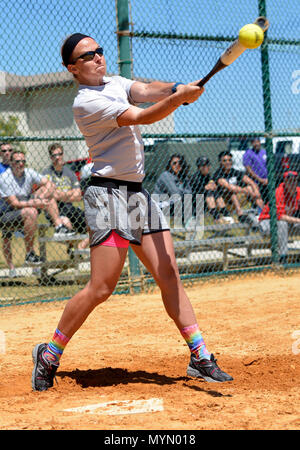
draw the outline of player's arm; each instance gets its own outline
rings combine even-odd
[[[196,101],[204,91],[204,89],[190,85],[179,85],[175,93],[162,99],[145,109],[135,106],[131,106],[124,112],[118,116],[117,120],[118,126],[127,126],[134,125],[151,124],[161,120],[168,116],[184,103],[192,103]],[[132,96],[132,90],[131,95],[134,101],[151,101],[150,98],[134,96]]]
[[[172,89],[175,83],[168,83],[159,81],[155,81],[150,83],[145,83],[137,81],[132,84],[130,91],[131,99],[136,103],[144,103],[148,102],[153,103],[157,102],[166,98],[173,94]],[[188,86],[196,86],[200,80],[198,80],[188,84]],[[182,84],[177,84],[176,91],[181,87],[179,86],[185,86]]]
[[[161,100],[171,95],[172,93],[172,88],[174,85],[174,83],[166,83],[158,81],[147,83],[140,82],[136,81],[131,87],[130,92],[131,97],[135,103],[156,102]]]

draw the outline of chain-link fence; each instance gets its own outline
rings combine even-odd
[[[75,32],[85,33],[95,38],[104,48],[108,76],[117,74],[147,82],[154,80],[188,83],[206,75],[229,44],[236,39],[239,28],[261,16],[268,16],[270,27],[260,48],[246,51],[230,66],[212,78],[206,86],[206,91],[196,103],[182,107],[161,122],[141,127],[145,145],[145,186],[151,194],[164,194],[158,198],[170,223],[179,269],[183,279],[196,279],[201,276],[265,269],[282,263],[286,269],[296,267],[300,261],[300,198],[297,173],[300,168],[300,61],[299,28],[300,6],[299,1],[255,0],[244,2],[214,0],[206,3],[193,0],[183,2],[131,0],[51,1],[3,1],[1,11],[2,35],[0,77],[0,127],[2,164],[0,170],[2,248],[0,254],[1,304],[67,298],[89,279],[89,243],[84,218],[82,198],[90,168],[88,149],[74,121],[72,106],[77,87],[72,76],[61,64],[60,48],[66,36]],[[152,284],[151,277],[130,250],[116,292],[137,291]],[[178,192],[173,191],[165,180],[171,177]],[[49,180],[56,184],[56,189],[50,188]]]

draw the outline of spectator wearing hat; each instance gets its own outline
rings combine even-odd
[[[285,263],[287,259],[288,247],[288,236],[300,232],[300,188],[298,185],[298,173],[294,171],[286,171],[283,176],[284,181],[276,188],[275,194],[277,215],[277,223],[279,254],[281,263]],[[260,230],[263,235],[270,235],[270,211],[269,204],[267,204],[262,211],[259,217],[260,222],[259,227]]]
[[[197,170],[191,178],[190,183],[193,195],[193,208],[196,209],[196,195],[200,194],[204,195],[204,205],[205,211],[208,211],[218,223],[233,223],[234,221],[226,207],[223,197],[220,195],[215,182],[210,174],[211,166],[210,161],[206,156],[201,156],[196,160]]]

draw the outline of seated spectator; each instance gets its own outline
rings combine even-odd
[[[216,221],[220,223],[233,223],[234,221],[226,207],[224,200],[218,191],[217,186],[215,182],[210,174],[211,166],[209,159],[203,156],[197,159],[196,164],[198,169],[195,173],[191,178],[190,182],[193,194],[193,208],[196,209],[196,194],[204,194],[204,210],[209,212]]]
[[[184,214],[184,195],[189,194],[191,201],[192,197],[192,190],[189,181],[189,167],[186,162],[184,156],[179,154],[173,154],[169,159],[165,170],[158,178],[154,187],[153,194],[159,195],[160,199],[160,205],[165,214],[168,207],[172,216],[176,213],[176,206],[181,208],[182,217]],[[192,216],[192,203],[191,205],[190,211],[186,211],[187,217],[183,217],[186,224]]]
[[[4,201],[1,205],[0,218],[0,226],[2,230],[3,242],[3,251],[5,259],[10,270],[10,275],[15,277],[15,268],[12,261],[11,240],[13,231],[23,229],[26,252],[25,264],[41,264],[41,259],[34,253],[34,235],[37,228],[37,221],[40,208],[48,212],[58,233],[63,233],[67,236],[74,233],[63,225],[63,220],[60,218],[56,201],[52,198],[55,188],[53,184],[46,178],[31,168],[25,168],[26,160],[24,150],[14,150],[11,154],[10,165],[12,166],[0,175],[0,195]],[[39,187],[32,196],[32,189],[35,184]]]
[[[54,197],[57,202],[60,215],[69,219],[74,230],[80,234],[85,234],[87,230],[85,219],[85,212],[79,207],[74,206],[72,203],[82,200],[82,194],[79,182],[74,172],[68,167],[64,165],[64,157],[63,146],[58,143],[53,143],[48,149],[51,160],[51,165],[43,171],[43,174],[53,182],[56,187],[54,194]],[[82,249],[87,247],[89,243],[89,239],[87,238],[80,242],[77,248]],[[71,257],[73,256],[73,245],[70,243],[68,247],[68,252]]]
[[[0,154],[2,158],[2,162],[0,164],[0,174],[6,171],[6,169],[10,167],[10,159],[11,153],[13,150],[13,148],[11,144],[7,142],[4,142],[0,143]]]
[[[0,145],[0,153],[2,158],[2,162],[0,164],[0,174],[1,174],[7,170],[10,166],[10,161],[11,153],[13,149],[11,144],[6,142],[1,142]],[[2,195],[1,194],[0,201],[0,214],[1,216],[1,211],[5,211],[7,205],[5,201],[2,197]]]
[[[265,205],[268,201],[268,178],[267,161],[266,150],[261,147],[261,142],[259,138],[255,137],[252,141],[252,148],[247,149],[243,157],[243,164],[245,168],[247,175],[256,182],[262,198]]]
[[[218,187],[219,192],[226,202],[230,202],[234,207],[240,222],[248,222],[255,226],[259,225],[256,217],[251,217],[243,214],[242,208],[240,204],[239,194],[244,194],[247,198],[256,203],[257,207],[262,209],[264,205],[257,186],[255,182],[248,176],[242,172],[232,168],[232,154],[228,151],[222,151],[219,155],[220,168],[214,173],[214,179]]]
[[[298,187],[298,173],[294,171],[289,171],[283,174],[284,181],[277,187],[275,192],[277,216],[277,225],[278,243],[280,262],[283,263],[287,262],[288,246],[288,236],[296,232],[300,233],[300,187]],[[269,204],[267,204],[262,211],[259,217],[259,229],[263,235],[270,235],[270,213]]]

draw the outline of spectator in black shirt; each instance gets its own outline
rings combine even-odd
[[[210,213],[217,222],[222,223],[233,223],[234,221],[227,209],[223,198],[219,191],[215,182],[210,174],[211,166],[209,159],[204,156],[202,156],[197,159],[196,164],[198,169],[191,178],[190,183],[193,195],[193,208],[196,209],[196,194],[204,194],[204,209]]]
[[[219,154],[219,160],[220,166],[214,175],[214,179],[218,187],[219,194],[223,197],[226,202],[230,202],[234,207],[238,217],[241,222],[248,222],[250,218],[243,214],[243,211],[240,202],[239,194],[244,194],[249,199],[256,204],[258,208],[263,209],[264,204],[257,186],[255,182],[248,176],[242,172],[232,168],[232,154],[228,151],[224,151]],[[255,218],[255,225],[257,221]]]

